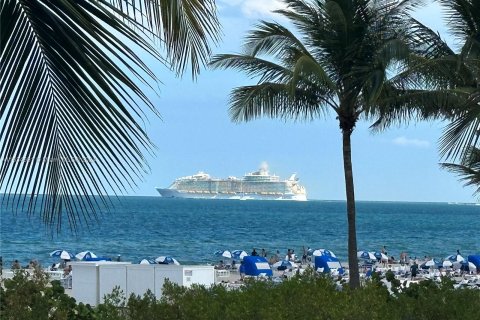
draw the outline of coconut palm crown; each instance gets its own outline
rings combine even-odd
[[[216,41],[219,27],[213,0],[142,0],[138,1],[78,0],[2,0],[0,4],[0,34],[0,192],[2,207],[10,206],[14,210],[27,210],[31,213],[40,212],[46,225],[56,225],[58,230],[65,219],[74,231],[80,221],[87,222],[97,215],[98,209],[110,204],[107,194],[125,192],[134,186],[148,168],[143,152],[152,150],[153,144],[146,135],[144,123],[147,111],[159,114],[143,89],[156,86],[158,78],[144,61],[148,56],[181,74],[191,64],[193,76],[197,74],[200,66],[206,62],[210,54],[210,41]]]
[[[413,53],[412,49],[418,45],[419,39],[414,37],[407,25],[412,20],[409,13],[419,1],[320,0],[314,1],[286,0],[287,9],[275,11],[295,27],[295,32],[278,23],[262,21],[247,35],[244,45],[244,52],[240,54],[223,54],[215,56],[210,64],[215,68],[234,68],[259,80],[256,84],[232,89],[230,101],[230,116],[235,121],[248,121],[264,116],[274,118],[301,120],[311,120],[333,112],[338,120],[342,135],[343,157],[346,191],[348,227],[348,252],[350,285],[353,289],[359,286],[359,273],[356,253],[357,249],[354,185],[351,155],[351,136],[356,124],[361,118],[368,119],[378,114],[378,109],[389,96],[399,97],[408,90],[407,79],[388,77],[390,71],[403,68]]]

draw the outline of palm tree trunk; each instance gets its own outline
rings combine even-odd
[[[346,190],[347,208],[348,232],[348,246],[349,280],[350,288],[354,289],[359,287],[360,285],[359,271],[357,259],[356,223],[355,200],[354,191],[353,174],[351,156],[351,130],[342,130],[343,140],[343,150],[344,170]]]

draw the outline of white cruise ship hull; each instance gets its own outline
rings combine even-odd
[[[306,201],[307,199],[305,194],[280,194],[282,195],[275,194],[245,193],[236,193],[228,194],[222,193],[198,192],[200,193],[192,192],[183,192],[178,190],[166,188],[156,188],[162,197],[169,198],[179,198],[202,199],[218,199],[241,200],[279,200],[302,201]]]

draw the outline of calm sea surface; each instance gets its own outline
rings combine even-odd
[[[252,248],[266,249],[269,254],[279,250],[283,254],[290,248],[300,255],[303,246],[331,249],[342,261],[346,261],[347,247],[346,203],[341,201],[315,201],[301,202],[167,199],[156,197],[123,197],[114,210],[101,216],[98,222],[92,221],[89,227],[84,225],[75,236],[65,224],[62,232],[51,235],[38,216],[29,217],[21,213],[14,215],[2,202],[0,220],[0,249],[5,268],[16,258],[24,265],[31,259],[37,259],[44,264],[50,264],[56,260],[48,255],[54,249],[65,249],[74,253],[89,249],[98,255],[115,258],[120,253],[122,260],[135,262],[144,257],[172,256],[182,263],[212,263],[219,259],[213,255],[214,250],[241,249],[251,252]],[[460,250],[463,255],[480,254],[480,206],[465,204],[377,202],[357,202],[357,234],[359,250],[379,251],[383,245],[387,246],[388,254],[397,257],[401,251],[406,250],[410,256],[422,257],[426,255],[441,258]]]

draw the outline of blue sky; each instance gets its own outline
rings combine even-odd
[[[231,89],[237,86],[255,83],[235,71],[203,70],[196,83],[187,75],[182,79],[175,78],[171,73],[157,68],[157,73],[162,81],[160,97],[154,100],[162,116],[162,120],[151,118],[146,128],[151,138],[158,148],[154,157],[147,157],[152,170],[130,195],[156,195],[155,186],[167,187],[175,178],[204,171],[215,177],[239,176],[257,169],[263,161],[269,163],[270,171],[286,179],[294,172],[298,173],[301,183],[307,188],[308,198],[326,200],[345,200],[345,192],[340,131],[333,115],[310,122],[284,122],[280,120],[265,119],[239,124],[231,123],[228,114],[228,100]],[[369,124],[361,122],[357,127],[352,136],[353,164],[356,198],[360,200],[389,201],[427,201],[474,202],[473,188],[464,188],[455,175],[440,169],[437,142],[444,124],[436,122],[413,123],[408,126],[392,128],[382,133],[373,134],[368,129]],[[218,0],[219,14],[223,29],[222,42],[214,49],[215,53],[240,52],[243,35],[260,19],[280,21],[268,12],[282,5],[276,0]],[[432,5],[417,12],[417,18],[447,37],[438,6]]]

